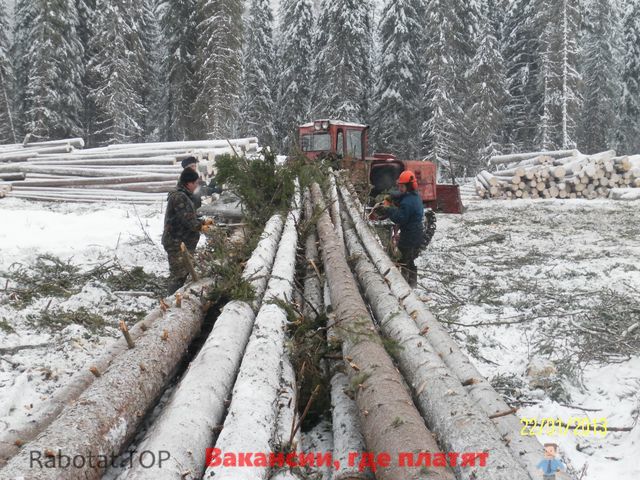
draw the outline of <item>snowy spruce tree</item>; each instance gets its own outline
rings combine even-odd
[[[194,75],[197,33],[196,28],[196,0],[183,0],[179,2],[172,0],[165,0],[160,2],[159,13],[166,51],[162,67],[163,77],[166,87],[166,111],[167,139],[172,141],[179,140],[185,140],[193,138],[193,121],[191,113],[196,97],[195,79]]]
[[[274,118],[275,114],[275,70],[275,59],[273,43],[273,16],[270,0],[250,0],[247,5],[243,50],[243,71],[240,128],[240,134],[244,136],[257,136],[261,145],[273,146],[275,138]]]
[[[427,113],[427,118],[422,127],[422,137],[426,148],[430,153],[430,159],[438,164],[443,175],[450,179],[451,175],[460,176],[466,173],[468,164],[473,162],[476,153],[472,151],[470,120],[464,110],[469,101],[469,85],[464,73],[470,68],[470,47],[475,41],[474,26],[465,22],[477,17],[464,2],[440,0],[432,0],[429,4],[427,14],[427,46],[424,53],[427,72],[424,103]]]
[[[17,142],[13,121],[12,89],[13,83],[13,71],[10,59],[8,32],[9,30],[7,14],[3,0],[0,0],[0,144],[5,143],[13,143]]]
[[[276,126],[280,143],[279,148],[283,151],[290,149],[297,141],[297,133],[296,128],[299,124],[309,121],[310,100],[312,89],[312,59],[314,51],[313,34],[314,25],[313,10],[313,4],[311,0],[283,0],[280,5],[279,14],[279,43],[280,47],[277,53],[278,77],[277,106],[280,113],[276,119]]]
[[[79,22],[75,0],[40,0],[35,3],[35,14],[31,21],[31,30],[25,34],[27,43],[20,46],[28,57],[27,74],[24,94],[23,129],[35,139],[44,140],[77,136],[82,133],[80,112],[82,112],[81,87],[84,74],[83,51],[77,29]]]
[[[373,133],[376,143],[376,150],[392,152],[402,158],[422,158],[421,120],[422,116],[422,89],[424,82],[424,59],[422,53],[425,41],[424,31],[422,19],[425,13],[424,0],[387,0],[380,17],[379,32],[381,47],[380,62],[374,96],[376,100],[372,117]]]
[[[479,47],[472,61],[472,66],[467,75],[470,87],[470,97],[473,103],[468,111],[468,117],[474,120],[471,132],[471,139],[474,144],[473,152],[478,152],[469,167],[470,172],[475,173],[486,167],[490,156],[502,153],[504,118],[504,110],[509,98],[504,63],[493,29],[495,24],[487,20],[483,23],[484,27]]]
[[[622,95],[621,62],[622,30],[620,10],[617,3],[606,0],[591,0],[587,5],[585,23],[586,27],[582,48],[583,106],[581,119],[579,148],[586,153],[594,153],[615,146],[616,131],[620,124],[620,100]]]
[[[11,47],[11,54],[14,71],[14,90],[15,120],[14,125],[19,136],[24,135],[23,122],[19,119],[24,119],[28,108],[26,98],[27,86],[31,63],[29,54],[29,50],[31,35],[33,28],[33,21],[37,12],[36,3],[30,0],[17,0],[14,6],[14,22],[13,43]]]
[[[538,17],[534,19],[541,33],[539,59],[542,68],[539,76],[538,93],[534,98],[539,99],[531,114],[540,118],[536,142],[539,147],[548,150],[576,148],[576,129],[580,107],[579,85],[581,80],[577,65],[578,57],[577,38],[579,34],[580,16],[578,0],[545,0],[539,3]]]
[[[619,154],[637,154],[640,150],[640,0],[630,0],[624,3],[623,20],[623,38],[622,79],[623,85],[621,119],[618,131],[616,148]]]
[[[192,111],[195,123],[194,132],[195,137],[202,138],[209,136],[216,138],[232,137],[237,129],[238,111],[241,89],[241,72],[243,27],[242,23],[243,5],[242,0],[199,0],[197,6],[197,55],[195,75],[197,95]]]
[[[536,137],[538,132],[539,118],[539,77],[541,68],[540,47],[541,43],[540,32],[534,20],[539,18],[537,6],[540,0],[512,0],[507,11],[503,32],[503,57],[505,61],[509,99],[505,113],[505,149],[509,151],[529,151],[536,150]]]
[[[335,118],[347,121],[367,122],[370,114],[370,100],[372,84],[372,54],[373,40],[372,19],[373,5],[371,0],[364,0],[357,2],[349,0],[324,0],[322,4],[318,25],[315,44],[319,46],[320,50],[315,60],[313,81],[315,86],[312,110],[315,118],[324,117]]]
[[[167,100],[168,96],[166,84],[166,76],[164,68],[164,60],[167,56],[160,28],[159,15],[155,0],[140,0],[139,5],[142,15],[137,18],[137,30],[140,34],[141,50],[139,56],[143,69],[143,76],[147,79],[142,85],[141,98],[146,111],[142,126],[145,140],[152,142],[162,141],[168,136],[167,113]]]
[[[144,16],[143,3],[133,0],[97,0],[97,9],[101,14],[95,16],[94,34],[90,47],[92,55],[88,66],[93,85],[91,95],[96,106],[96,117],[93,134],[97,144],[112,143],[138,142],[144,140],[144,123],[147,113],[147,109],[144,103],[144,94],[148,80],[146,50],[139,29],[139,21]]]

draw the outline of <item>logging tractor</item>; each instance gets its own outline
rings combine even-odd
[[[437,184],[437,168],[434,162],[419,160],[399,160],[395,155],[387,153],[375,153],[371,156],[367,156],[369,126],[355,123],[323,119],[304,124],[298,127],[300,147],[308,160],[315,160],[329,156],[334,160],[339,168],[350,171],[354,183],[364,183],[369,185],[371,198],[373,198],[394,188],[401,171],[410,170],[415,173],[418,184],[418,190],[426,209],[444,213],[462,213],[463,208],[458,184]]]

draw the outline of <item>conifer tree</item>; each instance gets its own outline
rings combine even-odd
[[[97,110],[94,134],[98,144],[111,143],[139,142],[144,140],[144,120],[148,111],[144,103],[144,93],[145,85],[148,80],[145,76],[146,66],[145,49],[140,35],[138,22],[142,15],[141,4],[136,0],[97,0],[97,9],[101,13],[95,17],[94,35],[90,45],[92,56],[89,64],[90,74],[94,83],[91,94]]]
[[[425,72],[423,59],[421,54],[425,39],[422,21],[425,9],[423,0],[390,0],[385,3],[380,19],[379,32],[381,45],[380,64],[377,78],[375,99],[376,103],[373,116],[373,136],[376,141],[377,150],[392,152],[402,158],[419,158],[422,152],[421,127],[422,108],[421,103]]]
[[[364,0],[357,2],[349,0],[325,0],[322,4],[322,10],[319,18],[315,45],[321,47],[316,59],[314,78],[315,95],[313,108],[314,118],[323,117],[336,118],[347,121],[368,122],[372,81],[372,14],[373,8],[371,0]]]
[[[621,24],[620,12],[617,3],[606,0],[592,0],[586,11],[586,33],[583,41],[582,58],[582,67],[584,107],[582,113],[579,148],[587,154],[605,150],[615,145],[616,130],[619,125],[620,99],[622,95],[621,62],[622,51]]]
[[[640,0],[629,0],[625,5],[623,15],[623,42],[622,75],[623,86],[622,95],[622,106],[620,128],[618,129],[617,148],[619,154],[635,154],[640,152]]]
[[[243,53],[243,87],[241,121],[240,130],[241,135],[251,135],[257,136],[261,144],[272,146],[275,139],[275,129],[274,125],[275,105],[274,98],[276,93],[274,88],[275,72],[275,58],[273,44],[273,14],[271,9],[270,0],[250,0],[248,4],[247,19],[244,36]]]
[[[84,75],[83,52],[77,29],[79,21],[75,0],[37,0],[36,11],[31,23],[32,27],[26,36],[28,43],[26,51],[29,58],[28,75],[24,97],[26,107],[23,124],[26,132],[31,133],[34,139],[48,139],[65,138],[81,135],[80,113],[82,109],[81,92],[82,79]]]
[[[216,138],[232,137],[237,128],[239,103],[241,90],[242,40],[243,27],[242,23],[243,5],[242,0],[198,0],[197,9],[197,57],[195,75],[197,94],[192,111],[195,123],[194,136],[202,138],[210,135]]]
[[[290,148],[297,142],[296,133],[296,127],[309,120],[310,99],[312,90],[312,59],[314,50],[313,35],[314,28],[313,5],[311,0],[283,0],[280,6],[279,15],[280,26],[278,60],[279,69],[277,103],[280,114],[277,119],[277,129],[280,140],[279,147],[285,151]]]
[[[3,0],[0,0],[0,144],[5,143],[13,143],[17,142],[13,120],[12,90],[13,84],[13,72],[10,59],[9,44],[7,33],[9,29],[7,14]]]
[[[194,124],[191,114],[196,97],[195,72],[196,41],[197,37],[196,0],[183,0],[179,2],[171,0],[165,0],[160,3],[159,12],[166,52],[162,67],[163,76],[166,86],[166,112],[167,136],[169,140],[185,140],[194,138]]]

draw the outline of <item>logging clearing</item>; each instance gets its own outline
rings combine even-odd
[[[466,235],[437,234],[435,243],[420,257],[422,291],[410,288],[367,220],[366,202],[361,202],[346,174],[333,174],[325,164],[295,161],[280,166],[268,151],[256,158],[217,156],[217,177],[242,205],[243,220],[236,226],[218,226],[194,256],[193,281],[175,296],[161,299],[142,284],[113,290],[121,298],[155,305],[141,322],[119,323],[119,337],[37,408],[27,426],[9,428],[0,438],[1,478],[68,479],[82,478],[291,480],[438,479],[532,480],[538,477],[543,444],[534,436],[521,436],[520,399],[512,395],[518,384],[510,377],[489,376],[471,335],[461,337],[455,312],[464,312],[466,299],[487,307],[509,300],[493,293],[511,282],[529,282],[527,270],[541,257],[552,258],[556,253],[531,251],[517,259],[505,257],[506,244],[514,249],[505,220],[469,217],[444,220],[445,228],[461,227],[471,218]],[[117,195],[131,203],[168,188],[166,156],[178,158],[184,148],[223,149],[219,142],[101,148],[80,159],[70,160],[82,145],[36,145],[38,157],[27,160],[24,149],[2,150],[30,184],[10,189],[9,205],[20,205],[20,198],[63,198],[68,201]],[[540,356],[552,349],[572,348],[565,364],[578,368],[598,362],[631,361],[640,341],[635,303],[618,292],[582,308],[563,327],[575,334],[575,341],[557,340],[550,323],[540,325],[535,338],[521,341]],[[552,152],[542,165],[537,154],[496,159],[504,175],[481,173],[483,187],[500,189],[508,177],[526,178],[532,168],[537,190],[539,167],[547,164],[549,178],[598,174],[612,182],[626,164],[611,151],[592,157],[584,165],[578,151]],[[124,466],[100,465],[34,470],[29,467],[31,451],[54,459],[58,450],[85,456],[114,455]],[[457,276],[455,268],[466,268],[462,258],[472,250],[484,253],[468,259],[478,271],[514,268],[517,280],[484,278],[481,286],[474,285],[473,272]],[[556,365],[552,378],[531,377],[537,390],[569,405]],[[31,285],[24,274],[5,287],[2,300],[11,306]],[[144,465],[145,452],[169,452],[163,464]],[[130,166],[148,169],[149,184],[128,172],[129,158],[141,162]],[[159,235],[147,232],[142,251],[151,258]],[[496,326],[495,338],[509,337],[518,319]],[[81,290],[63,282],[67,300],[95,287],[85,285]],[[33,297],[34,309],[48,311],[48,296]],[[577,478],[570,456],[562,452],[570,470],[558,478]],[[103,162],[112,158],[121,174],[114,177]],[[489,361],[504,368],[514,368],[494,354]],[[41,163],[42,155],[58,155],[57,162]],[[526,364],[530,376],[544,360]],[[24,352],[47,346],[34,341]],[[66,151],[42,154],[42,150],[63,147]],[[4,363],[20,361],[19,350]],[[606,351],[597,351],[598,341],[607,343]],[[632,224],[626,234],[631,238],[637,233]],[[251,462],[240,455],[252,452]]]

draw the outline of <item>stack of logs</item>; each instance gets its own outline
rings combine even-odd
[[[610,196],[614,198],[631,188],[640,188],[640,155],[630,156],[616,156],[616,152],[612,150],[592,155],[585,155],[576,150],[538,152],[495,156],[488,162],[498,168],[495,172],[482,171],[475,179],[475,191],[482,198],[532,199],[543,198],[581,198],[592,199]]]
[[[231,153],[244,154],[256,153],[258,146],[256,137],[242,139],[110,145],[106,147],[83,149],[84,141],[80,138],[55,141],[5,145],[0,146],[0,199],[4,196],[47,201],[93,202],[116,201],[131,203],[151,203],[166,199],[166,192],[174,188],[181,171],[180,161],[189,156],[195,156],[200,160],[199,167],[204,180],[214,173],[215,156]]]

